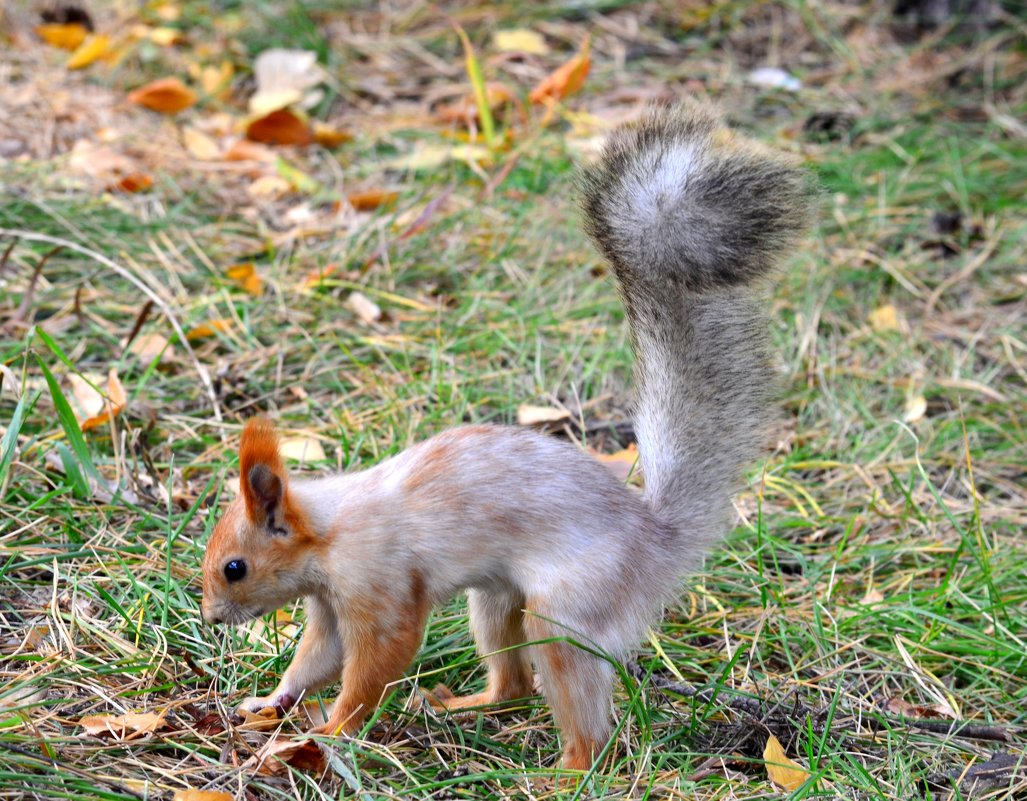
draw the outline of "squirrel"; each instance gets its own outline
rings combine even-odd
[[[650,110],[640,120],[614,130],[597,162],[584,168],[580,181],[585,229],[612,266],[625,306],[635,358],[636,404],[633,417],[645,492],[632,490],[576,445],[524,428],[475,424],[444,431],[365,471],[308,479],[287,476],[272,423],[260,417],[247,420],[240,440],[240,491],[213,529],[204,557],[202,615],[210,623],[242,624],[302,597],[306,603],[306,630],[275,692],[243,701],[241,709],[284,708],[341,677],[341,692],[319,734],[354,734],[417,655],[431,608],[466,590],[471,631],[487,667],[487,686],[479,693],[457,698],[442,686],[425,697],[436,709],[454,711],[504,702],[533,695],[533,662],[561,735],[563,768],[587,771],[606,746],[612,727],[613,665],[634,649],[711,545],[731,527],[733,493],[740,487],[744,471],[764,450],[775,406],[765,296],[775,264],[800,240],[809,222],[812,196],[804,169],[721,130],[717,117],[702,105]]]

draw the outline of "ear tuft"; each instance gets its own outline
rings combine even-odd
[[[285,492],[286,475],[279,451],[278,437],[273,423],[268,418],[256,417],[247,421],[242,433],[240,448],[240,486],[244,499],[248,517],[255,522],[264,522],[275,507],[280,503]]]

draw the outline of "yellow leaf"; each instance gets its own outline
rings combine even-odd
[[[326,459],[326,455],[320,441],[311,437],[288,437],[281,440],[279,446],[280,452],[283,457],[295,460],[303,463],[313,461],[321,461]]]
[[[190,789],[176,791],[172,801],[234,801],[235,795],[221,791],[214,791]]]
[[[226,276],[238,284],[244,291],[253,296],[258,297],[263,294],[263,286],[261,278],[257,273],[254,263],[241,263],[228,268],[226,272]]]
[[[352,134],[346,131],[338,129],[324,122],[316,121],[313,130],[314,139],[317,143],[326,148],[332,149],[352,139]]]
[[[576,92],[582,87],[590,69],[590,44],[587,38],[582,45],[581,50],[572,58],[540,82],[528,97],[532,103],[540,103],[560,100]]]
[[[166,114],[176,114],[194,105],[197,99],[195,93],[184,85],[178,77],[169,77],[154,81],[136,89],[128,95],[128,100],[151,110]]]
[[[104,34],[95,34],[88,37],[73,53],[66,64],[67,69],[81,69],[91,64],[98,59],[103,57],[108,53],[111,43],[110,38]]]
[[[225,319],[214,319],[190,329],[186,334],[186,339],[190,342],[213,337],[219,332],[227,332],[231,330],[232,326],[232,321]]]
[[[888,304],[875,309],[868,316],[868,320],[873,330],[878,332],[891,331],[898,331],[900,328],[898,314],[895,306]]]
[[[187,151],[195,158],[202,161],[216,160],[222,157],[221,149],[214,139],[194,127],[187,126],[182,129],[183,143]]]
[[[50,46],[73,51],[77,49],[84,42],[88,35],[87,27],[79,23],[49,23],[38,25],[35,30],[37,35]]]
[[[512,29],[495,32],[493,36],[493,44],[496,50],[503,52],[519,52],[540,55],[545,55],[550,51],[542,35],[534,31],[526,29]]]
[[[154,732],[166,725],[164,713],[146,712],[148,713],[127,713],[123,715],[101,715],[87,716],[80,719],[79,724],[85,729],[87,733],[96,736],[110,736],[120,740],[135,739],[139,736]]]
[[[148,38],[154,43],[158,45],[167,47],[173,45],[181,39],[181,33],[176,29],[165,27],[158,27],[149,31]]]
[[[227,88],[234,73],[233,63],[224,59],[219,66],[204,66],[200,73],[200,85],[203,92],[208,95],[214,95],[221,92]]]
[[[769,736],[763,754],[769,778],[776,785],[788,791],[796,791],[809,777],[808,771],[786,756],[783,747],[774,735]]]
[[[921,394],[908,399],[906,405],[903,417],[903,421],[907,423],[913,423],[919,421],[925,416],[927,409],[927,401]]]
[[[594,451],[590,447],[589,452],[609,469],[623,482],[627,482],[633,475],[637,478],[638,473],[633,473],[639,455],[636,444],[631,443],[628,447],[611,454],[606,454]]]

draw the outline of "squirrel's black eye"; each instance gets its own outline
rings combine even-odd
[[[242,560],[232,560],[227,563],[224,568],[224,573],[227,580],[230,583],[238,581],[245,577],[246,573],[246,563]]]

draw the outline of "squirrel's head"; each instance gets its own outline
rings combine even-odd
[[[265,614],[302,595],[309,581],[310,567],[316,557],[317,542],[302,511],[290,500],[287,477],[279,451],[278,440],[273,424],[265,418],[252,418],[245,424],[240,445],[240,494],[229,505],[213,530],[204,556],[202,613],[206,622],[238,624]]]

